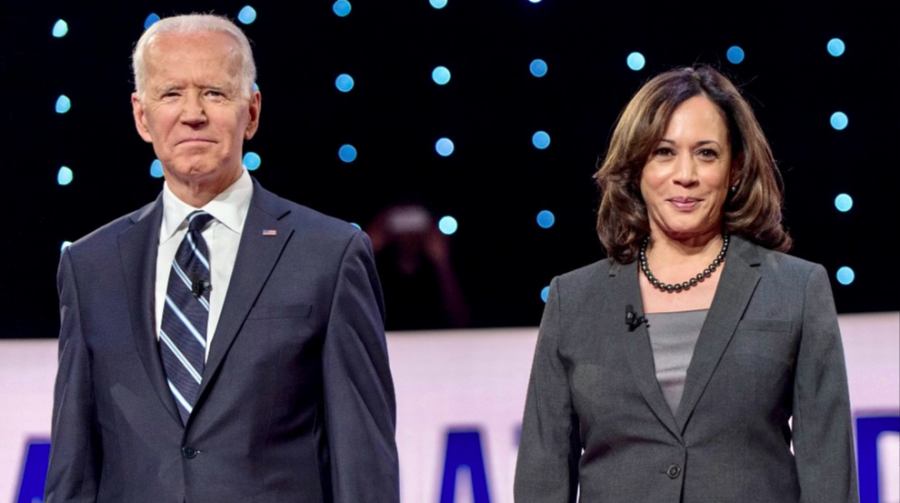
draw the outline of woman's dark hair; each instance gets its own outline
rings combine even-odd
[[[726,121],[733,162],[738,163],[736,192],[730,193],[723,209],[723,231],[740,235],[762,246],[779,251],[787,251],[791,245],[791,238],[782,226],[783,183],[769,145],[748,103],[733,84],[719,72],[707,65],[675,69],[658,75],[641,87],[620,115],[606,155],[595,176],[602,194],[597,223],[598,234],[611,259],[620,263],[628,263],[636,259],[641,242],[650,232],[647,210],[639,189],[642,170],[663,136],[672,113],[682,103],[695,96],[704,96],[717,105]]]

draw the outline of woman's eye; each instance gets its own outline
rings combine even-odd
[[[698,152],[698,154],[701,158],[710,159],[715,159],[718,157],[718,153],[715,150],[711,149],[703,149]]]
[[[674,155],[674,151],[670,148],[666,147],[660,147],[655,150],[654,153],[655,156],[669,156]]]

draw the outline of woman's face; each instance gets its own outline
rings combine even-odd
[[[723,207],[732,181],[732,160],[726,122],[722,111],[705,96],[696,96],[680,104],[670,117],[663,137],[656,146],[641,173],[640,190],[646,205],[652,234],[658,236],[662,233],[678,241],[711,239],[720,232]]]

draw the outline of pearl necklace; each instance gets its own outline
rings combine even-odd
[[[666,292],[680,292],[697,286],[702,281],[710,276],[724,260],[729,243],[729,235],[724,233],[722,249],[714,261],[705,269],[700,273],[686,281],[680,284],[667,284],[660,281],[653,276],[647,264],[646,249],[650,240],[650,236],[646,237],[641,246],[639,256],[641,269],[646,277],[654,287]]]

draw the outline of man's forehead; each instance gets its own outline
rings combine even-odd
[[[240,77],[240,57],[237,45],[229,35],[217,32],[201,32],[189,34],[162,33],[149,42],[146,51],[146,65],[148,76],[152,79],[159,77],[169,80],[187,79],[205,75],[214,80],[230,80]]]

